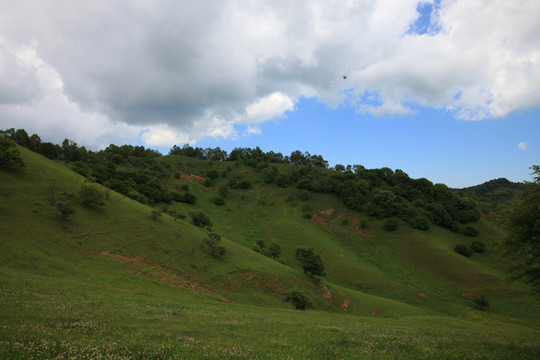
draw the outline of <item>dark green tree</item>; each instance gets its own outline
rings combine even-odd
[[[58,211],[60,211],[63,220],[66,220],[68,216],[75,214],[75,208],[74,208],[69,200],[63,200],[56,202],[55,206]]]
[[[194,225],[201,228],[210,227],[212,226],[212,223],[209,217],[205,213],[197,211],[195,211],[190,213],[190,216]]]
[[[308,248],[300,247],[295,250],[295,260],[299,263],[303,270],[307,274],[321,276],[325,276],[324,267],[321,257],[317,254],[315,254],[313,248]]]
[[[162,216],[162,212],[158,209],[152,209],[151,212],[151,216],[153,220],[158,220],[156,219],[159,219],[157,218]]]
[[[481,296],[476,298],[475,301],[476,305],[482,310],[486,309],[490,304],[488,300],[485,295],[481,295]]]
[[[15,142],[14,141],[3,136],[0,136],[0,167],[4,166],[5,167],[21,167],[25,166],[24,162],[22,158]]]
[[[516,277],[525,279],[531,285],[534,292],[540,296],[540,166],[534,164],[532,167],[534,178],[534,182],[526,182],[526,189],[514,199],[508,212],[507,221],[507,234],[506,244],[509,255],[513,256],[516,265],[511,269],[516,275]]]
[[[457,244],[454,249],[456,252],[462,255],[467,257],[471,257],[473,254],[473,250],[465,245],[463,244]]]
[[[98,189],[95,185],[87,184],[82,184],[79,190],[78,194],[80,199],[84,206],[88,207],[92,207],[101,206],[105,205],[104,198],[105,200],[105,194]]]
[[[305,310],[308,308],[312,307],[312,303],[309,300],[305,294],[296,290],[291,290],[293,291],[288,292],[285,297],[285,302],[289,302],[298,310]]]
[[[266,255],[272,258],[273,259],[275,259],[280,256],[281,252],[281,248],[277,243],[273,242],[266,248]]]

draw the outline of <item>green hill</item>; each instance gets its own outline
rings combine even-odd
[[[462,189],[484,201],[488,201],[505,204],[507,203],[518,194],[524,190],[526,186],[522,183],[515,183],[503,178],[491,180],[479,185],[469,187]]]
[[[428,183],[411,179],[402,187],[375,179],[360,206],[344,201],[359,193],[343,194],[348,185],[359,186],[376,172],[365,171],[362,179],[330,169],[281,163],[201,160],[181,155],[149,156],[146,161],[115,157],[112,168],[105,162],[56,162],[19,147],[26,167],[18,169],[0,168],[0,353],[2,358],[291,358],[295,359],[364,358],[536,358],[540,351],[539,304],[520,282],[511,282],[504,270],[509,261],[502,256],[502,234],[497,220],[483,215],[477,222],[460,222],[437,227],[431,215],[441,206],[429,207],[419,188]],[[298,246],[313,248],[324,262],[326,277],[305,276],[294,255]],[[297,311],[283,299],[290,290],[303,292],[314,306],[307,311]],[[457,195],[444,202],[449,214],[472,214],[467,198]],[[104,198],[104,205],[85,207],[79,195],[80,188],[95,187]],[[471,245],[472,241],[483,242],[486,251],[467,258],[453,251],[457,244]],[[205,229],[192,224],[192,212],[204,212],[213,224]],[[63,219],[56,206],[61,201],[71,202],[76,213]],[[281,254],[275,259],[263,255],[272,242],[280,246]],[[272,172],[297,179],[286,184],[268,180]],[[478,309],[473,299],[484,294],[491,305],[485,310]],[[415,228],[413,219],[424,216],[430,220],[426,230]],[[88,176],[120,190],[124,185],[124,195],[88,181]],[[404,211],[384,216],[380,213],[397,204]],[[225,253],[221,256],[212,253],[211,244],[224,247]],[[398,230],[386,231],[389,218],[397,224]],[[465,236],[467,227],[475,227],[477,237]],[[158,208],[165,214],[154,219],[151,210]],[[395,202],[385,208],[379,197]],[[327,186],[335,186],[333,191],[320,191]],[[107,172],[124,175],[107,177]]]

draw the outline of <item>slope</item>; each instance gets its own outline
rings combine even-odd
[[[521,284],[507,284],[496,264],[498,251],[464,260],[451,250],[454,243],[463,240],[445,229],[432,228],[427,233],[407,228],[392,234],[382,231],[382,222],[349,210],[333,195],[301,192],[264,183],[260,173],[240,163],[227,171],[238,179],[252,182],[252,189],[232,189],[220,207],[210,201],[220,189],[212,188],[193,177],[167,179],[168,186],[187,185],[198,198],[195,205],[174,202],[168,206],[180,212],[199,210],[208,213],[214,224],[212,231],[220,234],[227,254],[220,259],[209,256],[203,244],[210,230],[196,227],[187,219],[176,220],[166,215],[153,221],[150,207],[93,184],[109,196],[103,207],[85,208],[75,196],[72,200],[77,212],[65,221],[52,204],[70,193],[76,194],[86,180],[68,168],[21,148],[26,167],[21,170],[0,169],[0,355],[9,358],[134,358],[264,358],[270,354],[275,358],[350,358],[360,355],[375,358],[432,358],[435,353],[447,358],[461,358],[465,355],[536,357],[540,345],[536,329],[538,303],[526,296]],[[312,246],[323,257],[328,275],[320,281],[303,275],[294,259],[294,249],[299,245]],[[182,173],[204,176],[210,165],[226,172],[228,164],[198,162],[185,158],[164,157],[161,161],[182,162]],[[298,312],[283,302],[283,293],[294,288],[307,293],[316,311]],[[481,313],[461,294],[465,291],[490,291],[491,309]],[[278,262],[252,250],[256,240],[275,241],[283,247]],[[484,219],[480,226],[481,238],[491,246],[498,242],[493,225]],[[473,273],[498,277],[494,283],[471,281],[457,275]],[[308,210],[322,218],[326,224],[304,217]],[[452,272],[441,261],[452,266]]]

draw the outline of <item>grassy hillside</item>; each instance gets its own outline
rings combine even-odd
[[[265,183],[264,170],[238,162],[212,162],[171,155],[156,160],[169,171],[160,184],[170,192],[191,193],[197,198],[195,204],[176,202],[147,206],[95,184],[101,192],[109,194],[104,206],[85,208],[76,195],[85,178],[67,167],[20,147],[27,167],[17,170],[0,168],[0,357],[7,358],[252,358],[479,358],[536,358],[540,351],[539,304],[522,284],[509,282],[504,270],[506,259],[501,257],[502,234],[495,219],[485,216],[475,225],[479,232],[475,239],[434,225],[427,232],[414,229],[398,218],[399,229],[392,232],[384,231],[384,221],[346,207],[337,196]],[[211,231],[193,225],[189,217],[175,220],[168,214],[153,220],[151,210],[164,207],[186,215],[195,210],[208,214],[226,252],[222,259],[209,255],[205,243]],[[305,276],[293,256],[297,246],[312,247],[323,259],[327,276],[320,278]],[[289,290],[299,290],[308,296],[314,308],[304,312],[295,310],[282,299]],[[474,240],[484,242],[487,251],[466,258],[453,251],[457,243],[470,244]],[[64,220],[51,203],[59,200],[71,192],[76,213]],[[279,244],[282,254],[275,260],[254,251],[258,241]],[[478,310],[473,299],[483,293],[491,302],[488,310]],[[216,205],[214,199],[226,185],[229,189],[222,205]],[[219,174],[212,184],[205,181],[211,169]],[[231,187],[232,182],[250,182],[248,188]],[[280,172],[290,171],[290,165],[278,164]]]

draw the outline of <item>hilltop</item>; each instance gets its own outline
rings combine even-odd
[[[25,168],[0,169],[0,207],[2,332],[0,350],[4,356],[25,358],[44,354],[43,359],[71,353],[91,359],[92,351],[115,359],[142,354],[149,358],[177,357],[210,358],[263,358],[267,353],[276,358],[351,358],[353,353],[376,358],[429,358],[437,354],[454,359],[474,352],[495,358],[510,354],[534,358],[540,350],[538,322],[540,308],[523,283],[511,282],[504,269],[512,264],[502,254],[503,231],[497,218],[481,214],[473,197],[425,179],[411,179],[402,171],[386,169],[328,169],[321,157],[302,153],[278,161],[257,158],[252,151],[238,151],[236,157],[204,159],[175,151],[165,157],[143,148],[113,146],[83,158],[48,158],[19,146]],[[312,248],[324,264],[326,277],[306,275],[294,257],[297,247]],[[303,293],[313,305],[308,311],[297,311],[283,299],[292,290]],[[91,187],[102,194],[102,205],[85,206],[80,190]],[[454,251],[458,243],[470,248],[473,242],[482,243],[485,250],[466,257]],[[63,218],[55,204],[68,200],[76,212]],[[480,311],[474,300],[484,294],[491,305]],[[193,215],[203,213],[210,222],[198,224]],[[277,255],[268,250],[273,243],[280,249]]]

